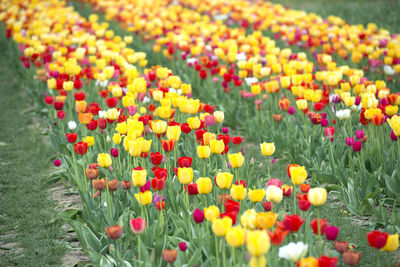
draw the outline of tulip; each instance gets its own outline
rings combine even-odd
[[[241,152],[237,152],[239,153],[232,154],[228,154],[229,163],[231,164],[232,168],[239,168],[243,165],[244,161],[244,158]]]
[[[204,215],[206,219],[206,220],[211,221],[218,218],[220,213],[219,208],[217,206],[213,205],[206,208],[204,208]]]
[[[327,192],[325,188],[313,188],[309,190],[308,195],[308,199],[311,204],[315,206],[320,206],[324,204],[326,200],[327,194]]]
[[[180,126],[169,126],[167,130],[167,136],[168,140],[178,141],[180,137],[181,131]]]
[[[59,167],[61,164],[61,160],[59,159],[55,159],[53,162],[53,163],[55,167]]]
[[[144,192],[140,192],[135,194],[135,198],[138,202],[140,204],[144,206],[147,205],[151,204],[152,200],[152,193],[148,190]]]
[[[183,252],[185,252],[187,248],[186,242],[182,242],[180,243],[179,244],[179,249]]]
[[[125,190],[129,190],[131,187],[131,182],[126,180],[123,180],[121,183],[122,188]]]
[[[299,265],[297,266],[302,267],[319,267],[319,264],[317,259],[313,257],[307,257],[309,258],[304,258],[299,261]]]
[[[66,133],[66,138],[69,143],[75,143],[77,139],[77,135],[76,133],[72,133],[70,134]]]
[[[233,179],[233,175],[230,173],[224,172],[222,173],[217,173],[216,178],[216,183],[218,187],[222,189],[226,189],[230,188]]]
[[[193,218],[196,224],[202,223],[203,222],[205,218],[204,211],[198,210],[200,209],[195,209],[193,213]]]
[[[339,233],[339,228],[334,226],[328,226],[326,229],[326,237],[327,239],[332,241],[336,240],[337,237]]]
[[[347,251],[343,253],[343,260],[346,264],[350,266],[354,266],[358,265],[361,258],[361,252],[360,252]]]
[[[106,168],[111,166],[112,162],[111,156],[109,154],[105,153],[99,153],[97,159],[97,161],[100,167]]]
[[[274,185],[271,185],[267,187],[266,194],[267,201],[268,201],[272,202],[277,203],[281,202],[283,197],[283,193],[282,189]]]
[[[296,101],[296,104],[299,110],[303,110],[302,111],[306,109],[308,105],[306,100],[304,99],[300,99]]]
[[[174,263],[177,257],[177,250],[167,249],[165,249],[162,253],[162,257],[166,262],[170,263]]]
[[[105,178],[100,178],[102,179],[96,179],[92,180],[92,184],[94,188],[98,191],[100,191],[106,188],[106,182]]]
[[[110,192],[116,191],[118,189],[119,185],[119,184],[118,180],[114,179],[113,180],[109,180],[107,183],[108,188]]]
[[[211,153],[216,154],[220,154],[224,151],[225,147],[223,140],[212,140],[211,139],[210,144]]]
[[[175,144],[176,141],[174,140],[170,140],[164,141],[166,140],[161,140],[162,147],[165,152],[169,152],[173,150],[174,150]]]
[[[165,179],[156,177],[151,180],[151,182],[152,188],[157,191],[160,191],[164,189],[165,185]]]
[[[239,247],[243,245],[245,241],[245,232],[243,228],[239,225],[232,228],[228,229],[225,237],[227,242],[230,246],[234,248]]]
[[[201,122],[199,118],[197,117],[190,117],[192,118],[188,118],[187,120],[188,126],[189,124],[190,129],[194,130],[199,129],[200,125],[201,127]]]
[[[318,258],[318,262],[319,266],[323,266],[336,267],[337,265],[337,261],[339,260],[335,257],[322,256]]]
[[[269,156],[273,155],[275,151],[275,147],[274,143],[270,143],[262,142],[264,143],[260,144],[261,150],[263,155],[265,156]]]
[[[218,236],[225,236],[229,228],[230,229],[232,226],[232,219],[229,217],[225,217],[221,219],[219,219],[217,218],[212,221],[212,229],[215,235]]]
[[[209,157],[211,153],[210,147],[207,145],[205,146],[198,146],[197,149],[197,154],[200,159],[205,159],[209,158]]]
[[[212,180],[210,178],[206,177],[199,177],[196,182],[199,194],[209,194],[212,190]]]
[[[114,225],[104,229],[106,233],[108,238],[114,240],[115,240],[121,237],[122,233],[122,227],[118,225]]]
[[[177,159],[178,162],[178,166],[182,168],[185,167],[191,167],[192,162],[192,158],[190,157],[182,157]]]
[[[307,245],[300,241],[301,242],[294,243],[292,242],[285,246],[280,247],[279,250],[278,257],[283,258],[292,262],[296,262],[303,258],[307,252],[308,248],[308,245]]]
[[[400,117],[399,115],[395,115],[391,117],[393,118],[387,119],[388,124],[389,124],[393,131],[396,136],[400,136]]]
[[[286,215],[282,222],[281,222],[285,229],[291,232],[297,232],[300,228],[304,222],[305,220],[300,218],[300,216],[296,214],[294,215]]]
[[[253,209],[249,209],[244,212],[240,218],[240,222],[242,226],[248,229],[253,230],[257,228],[257,214],[255,210]]]
[[[380,250],[385,251],[392,252],[397,250],[399,247],[399,235],[397,232],[396,234],[390,235],[388,237],[386,243],[382,249]]]
[[[152,164],[157,166],[161,164],[163,157],[163,155],[159,152],[155,152],[157,153],[151,153],[150,155],[150,159]]]
[[[273,227],[275,223],[278,216],[279,215],[273,212],[259,212],[256,217],[258,228],[263,229],[268,229]]]
[[[261,202],[265,196],[266,193],[265,190],[261,189],[253,190],[250,189],[248,195],[251,201],[254,202]]]
[[[246,244],[247,246],[248,251],[251,256],[257,256],[257,257],[265,254],[270,248],[270,239],[267,233],[264,231],[254,230],[256,231],[251,231],[247,232]]]
[[[220,124],[223,122],[224,118],[224,112],[220,111],[215,111],[213,114],[216,122]]]
[[[132,170],[132,174],[131,179],[132,177],[132,182],[133,186],[142,186],[146,183],[147,171],[141,167],[138,167]]]
[[[269,211],[271,211],[272,207],[272,206],[271,202],[267,201],[265,201],[264,200],[263,205],[264,210],[268,212]]]
[[[316,219],[312,219],[310,225],[314,234],[325,234],[326,230],[328,226],[327,221],[326,219],[318,220]]]
[[[276,178],[270,178],[266,185],[267,189],[270,185],[273,185],[279,188],[281,188],[282,184],[282,181]]]
[[[135,219],[130,219],[130,221],[129,221],[132,232],[135,232],[133,233],[138,234],[143,233],[146,227],[146,223],[145,219],[141,218],[137,218]]]
[[[304,166],[293,166],[288,170],[290,170],[291,178],[294,185],[300,185],[304,183],[304,182],[307,178],[307,171],[306,171]]]
[[[185,185],[191,183],[193,180],[193,169],[191,168],[178,168],[178,172],[177,176],[180,183]]]

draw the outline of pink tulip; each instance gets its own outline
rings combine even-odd
[[[130,219],[129,223],[130,223],[131,230],[136,234],[138,234],[143,233],[146,227],[146,223],[145,219],[141,218],[138,218],[134,219]]]

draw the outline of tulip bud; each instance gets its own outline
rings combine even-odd
[[[53,161],[54,165],[57,167],[59,167],[61,164],[61,160],[59,159],[57,159]]]
[[[162,254],[162,257],[166,262],[170,263],[174,263],[177,257],[177,250],[175,250],[165,249]]]
[[[118,225],[114,225],[104,229],[109,239],[115,240],[119,238],[122,234],[122,227]]]
[[[89,168],[85,170],[85,172],[87,179],[92,180],[97,178],[99,173],[99,170],[97,169],[93,169]]]
[[[123,180],[121,183],[122,188],[125,190],[129,190],[131,187],[131,182],[126,180]]]
[[[92,180],[92,184],[95,189],[99,191],[104,190],[106,186],[106,182],[105,178],[101,178],[101,179]]]
[[[115,179],[108,181],[108,188],[110,192],[116,191],[117,190],[119,186],[119,182]]]

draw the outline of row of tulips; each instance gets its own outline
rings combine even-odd
[[[229,25],[237,25],[249,29],[264,31],[270,31],[274,38],[282,40],[288,45],[297,46],[304,50],[308,50],[315,55],[321,53],[334,56],[339,61],[347,60],[366,71],[371,71],[372,73],[383,72],[388,75],[387,79],[393,80],[395,75],[400,74],[400,36],[376,25],[373,21],[365,27],[361,25],[351,25],[341,18],[334,16],[323,18],[313,13],[308,13],[301,10],[294,10],[281,5],[263,1],[253,2],[242,0],[230,1],[197,1],[179,1],[182,6],[192,8],[217,20],[222,20]]]
[[[336,266],[339,260],[337,255],[343,254],[343,261],[351,266],[358,265],[362,254],[349,249],[347,242],[334,242],[337,253],[327,249],[339,235],[339,228],[320,218],[320,210],[327,198],[327,191],[322,187],[311,188],[306,182],[308,175],[305,167],[295,164],[287,166],[288,177],[271,178],[269,173],[256,178],[251,175],[256,165],[253,159],[246,158],[242,136],[229,136],[229,128],[222,127],[225,112],[215,111],[215,107],[190,98],[191,87],[166,68],[158,66],[146,68],[146,54],[127,48],[132,38],[115,36],[106,23],[98,23],[94,15],[88,22],[62,1],[2,1],[0,18],[6,25],[8,37],[13,37],[24,54],[20,60],[28,68],[33,62],[36,68],[29,68],[27,74],[32,76],[36,72],[38,80],[46,83],[49,90],[43,94],[51,122],[51,139],[61,156],[53,164],[61,167],[81,196],[83,206],[80,216],[67,220],[76,230],[83,246],[94,263],[105,266],[162,265],[169,263],[192,266],[196,264],[215,266],[248,262],[250,266],[281,265],[298,264],[302,266]],[[383,251],[395,251],[398,247],[398,235],[375,231],[367,235],[369,245]],[[262,143],[260,153],[270,158],[275,152],[274,143]],[[38,81],[34,90],[44,89]],[[286,180],[293,185],[283,185],[281,180]]]
[[[103,11],[108,20],[114,19],[129,32],[134,32],[144,39],[137,45],[147,51],[160,52],[168,65],[178,73],[184,73],[192,81],[194,93],[225,112],[227,125],[239,125],[247,135],[258,141],[271,140],[280,148],[275,156],[304,165],[311,171],[313,183],[328,183],[351,212],[358,215],[367,214],[375,216],[377,225],[392,225],[398,229],[400,218],[397,212],[390,212],[391,208],[398,210],[398,195],[400,191],[400,183],[395,175],[400,171],[396,161],[399,151],[400,120],[398,115],[399,95],[391,92],[383,80],[371,81],[365,76],[364,71],[346,66],[338,66],[332,56],[324,53],[318,54],[316,64],[303,52],[293,53],[289,48],[281,49],[275,46],[275,42],[257,31],[247,35],[243,28],[232,28],[221,25],[221,21],[200,10],[189,9],[182,5],[148,1],[134,5],[127,1],[93,1],[94,9]],[[353,138],[356,132],[364,133],[361,138]],[[151,60],[157,62],[158,55]]]

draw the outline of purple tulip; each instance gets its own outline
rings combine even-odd
[[[179,248],[182,252],[186,251],[187,247],[186,242],[182,242],[180,243],[179,244]]]
[[[345,141],[348,146],[352,146],[354,142],[354,137],[346,137]]]
[[[59,159],[55,159],[53,162],[56,167],[59,167],[61,164],[61,160]]]
[[[329,121],[328,120],[323,118],[322,120],[321,118],[321,126],[325,127],[328,126]]]
[[[359,130],[355,132],[355,134],[356,138],[360,140],[361,139],[363,139],[364,135],[365,135],[364,130]]]
[[[287,111],[289,115],[293,115],[295,112],[295,107],[291,106],[290,106]]]
[[[114,148],[113,149],[112,147],[110,152],[111,154],[114,158],[118,157],[119,153],[118,149]]]
[[[222,129],[222,133],[225,134],[227,134],[229,132],[229,128],[227,127],[223,127]]]
[[[337,237],[339,232],[339,228],[335,226],[328,226],[326,229],[326,237],[327,239],[332,241],[336,240]]]
[[[204,213],[204,211],[197,209],[195,209],[193,213],[193,218],[195,222],[196,223],[198,224],[203,222],[205,218]]]
[[[355,100],[355,105],[358,106],[361,102],[361,97],[358,95]]]
[[[360,141],[355,141],[352,145],[354,151],[357,152],[361,150],[362,146],[362,142]]]
[[[393,141],[397,141],[397,137],[394,133],[393,129],[391,132],[391,138]]]

